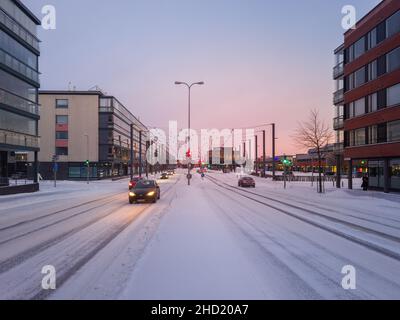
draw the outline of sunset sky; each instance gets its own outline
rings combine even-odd
[[[53,4],[57,10],[57,29],[47,31],[40,29],[39,36],[42,41],[40,62],[42,75],[41,80],[42,89],[68,89],[69,82],[79,90],[86,90],[96,85],[119,99],[148,126],[166,127],[169,120],[177,120],[180,127],[186,127],[187,111],[187,93],[185,89],[174,85],[174,81],[205,81],[205,86],[193,88],[192,105],[192,124],[194,128],[239,128],[273,122],[277,122],[278,153],[295,154],[303,151],[293,144],[291,137],[299,121],[306,119],[309,109],[318,108],[326,121],[331,125],[333,116],[332,96],[334,84],[332,79],[333,51],[342,42],[341,10],[344,5],[355,5],[358,19],[381,1],[373,0],[283,0],[279,1],[263,0],[205,0],[201,1],[181,0],[119,0],[109,1],[87,0],[24,0],[25,4],[40,18],[42,5]]]

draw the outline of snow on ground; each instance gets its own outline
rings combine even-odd
[[[28,298],[37,294],[43,264],[54,264],[57,268],[61,286],[48,298],[53,299],[324,299],[400,299],[400,260],[317,226],[322,224],[387,249],[397,250],[399,242],[373,233],[380,232],[394,238],[400,237],[400,203],[398,195],[387,195],[376,192],[349,191],[327,187],[325,194],[320,194],[308,183],[290,183],[285,191],[282,182],[273,182],[269,179],[256,178],[257,188],[248,190],[269,197],[263,201],[317,223],[309,223],[235,193],[195,174],[191,187],[187,186],[184,171],[180,172],[169,181],[160,181],[162,193],[161,201],[154,205],[128,205],[127,200],[127,181],[102,181],[89,186],[79,183],[64,183],[56,194],[43,190],[42,197],[46,201],[29,203],[37,198],[21,197],[14,208],[0,209],[0,226],[12,226],[0,231],[0,298]],[[90,205],[81,207],[23,224],[18,224],[31,217],[38,217],[54,210],[69,207],[78,200],[96,199],[98,195],[105,198]],[[348,291],[342,288],[342,268],[348,264],[357,269],[357,289]],[[209,172],[209,177],[233,186],[237,185],[237,175]],[[301,211],[308,209],[355,225],[342,224]],[[270,199],[276,199],[299,208],[275,203]],[[6,201],[8,207],[12,201]]]

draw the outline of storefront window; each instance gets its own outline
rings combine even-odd
[[[369,185],[370,187],[379,188],[383,188],[384,186],[384,162],[382,161],[369,161]]]
[[[400,189],[400,159],[395,159],[390,161],[390,175],[391,183],[390,181],[391,188],[396,189]]]

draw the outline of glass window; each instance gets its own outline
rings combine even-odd
[[[376,60],[372,62],[368,65],[368,81],[371,81],[376,79],[377,77],[377,62]]]
[[[364,84],[366,81],[365,67],[360,68],[362,69],[357,70],[354,74],[354,84],[356,88]]]
[[[354,58],[356,59],[362,55],[365,51],[365,37],[363,37],[357,41],[354,45]]]
[[[388,72],[391,72],[400,68],[400,47],[396,49],[387,54],[387,68]]]
[[[80,175],[80,167],[69,167],[69,177],[72,178],[78,178],[82,177]]]
[[[390,174],[391,184],[391,188],[398,189],[400,189],[400,159],[394,159],[390,161]]]
[[[400,83],[396,85],[387,89],[387,106],[392,106],[400,104]]]
[[[383,143],[387,142],[387,124],[385,123],[383,124],[379,124],[377,127],[377,137],[378,143]]]
[[[368,96],[368,112],[373,112],[377,111],[378,107],[377,109],[378,100],[377,97],[377,93],[375,93],[373,94]]]
[[[396,121],[387,123],[387,129],[388,133],[387,134],[388,142],[400,141],[400,120]]]
[[[26,82],[21,80],[6,72],[0,72],[0,88],[1,88],[21,97],[29,100],[35,103],[37,99],[37,89],[31,85]]]
[[[361,129],[354,130],[354,145],[356,146],[365,145],[366,141],[366,132],[365,128],[361,128]]]
[[[376,144],[378,142],[377,135],[377,127],[376,125],[374,126],[370,126],[368,129],[368,140],[369,144]]]
[[[399,32],[400,32],[400,11],[399,11],[393,15],[389,18],[387,20],[387,37],[390,37],[394,35]]]
[[[376,29],[377,29],[377,44],[378,44],[386,39],[386,21],[384,21],[378,25]]]
[[[36,70],[39,68],[37,64],[38,60],[36,55],[27,49],[14,39],[4,32],[0,30],[0,37],[1,49],[30,67]]]
[[[68,124],[68,116],[64,115],[57,115],[56,118],[56,123],[59,124]]]
[[[354,116],[359,116],[365,114],[365,98],[363,98],[356,101],[355,100],[354,107]]]
[[[61,156],[68,156],[68,148],[66,147],[56,147],[56,155]]]
[[[377,29],[375,28],[370,32],[368,34],[368,50],[369,50],[375,47],[377,43]]]
[[[26,134],[34,136],[38,135],[37,134],[37,120],[32,119],[16,114],[3,110],[1,110],[0,115],[0,128],[6,130],[14,132]]]
[[[379,91],[378,91],[377,95],[378,103],[378,110],[385,108],[387,105],[387,96],[386,89],[384,89]]]
[[[379,77],[386,73],[387,71],[387,61],[386,56],[382,56],[377,59],[377,76]]]
[[[56,108],[68,108],[69,104],[69,103],[68,99],[56,99]]]
[[[56,139],[65,140],[69,139],[68,138],[68,132],[56,132]]]

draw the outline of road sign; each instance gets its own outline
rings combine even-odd
[[[53,165],[53,170],[54,172],[58,172],[59,170],[59,165],[56,161]]]

